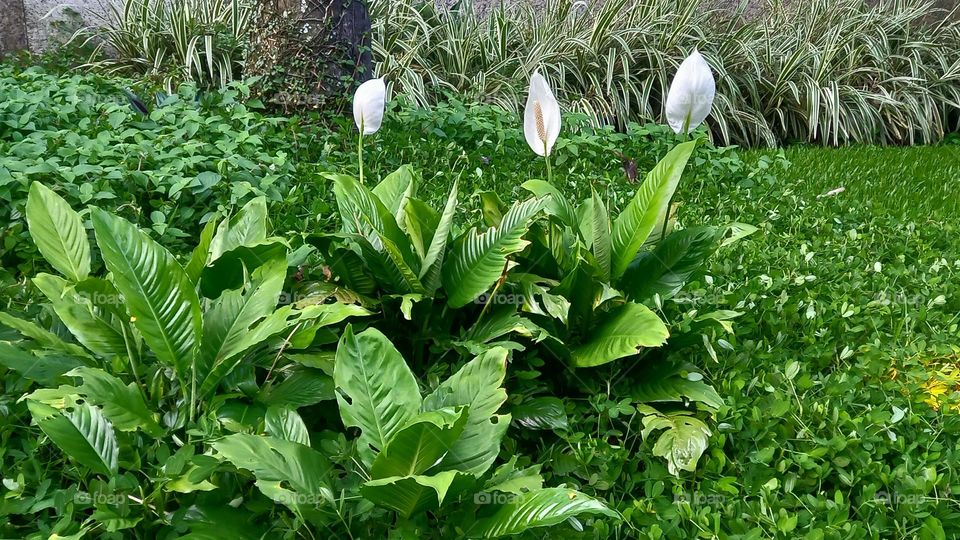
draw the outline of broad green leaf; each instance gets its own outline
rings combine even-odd
[[[70,355],[53,355],[35,356],[6,342],[0,342],[0,365],[18,373],[24,378],[48,386],[56,384],[66,372],[83,365],[80,361]]]
[[[456,209],[458,190],[458,181],[455,180],[437,226],[432,234],[432,238],[423,260],[419,276],[428,294],[433,295],[441,285],[442,267],[451,231],[453,219]]]
[[[358,453],[363,463],[369,467],[373,462],[376,454],[384,449],[393,436],[418,413],[421,405],[421,398],[416,380],[403,358],[390,341],[378,330],[371,328],[355,336],[351,326],[347,326],[338,344],[334,375],[334,381],[339,392],[337,399],[344,426],[360,428],[361,432],[358,442]]]
[[[100,369],[81,367],[68,372],[67,376],[80,377],[84,383],[77,388],[77,392],[86,397],[88,402],[101,407],[103,414],[113,425],[115,429],[122,431],[133,431],[140,429],[156,437],[162,436],[163,430],[157,420],[157,416],[148,409],[142,393],[134,382],[124,385],[120,379]]]
[[[557,525],[571,518],[584,514],[600,515],[612,518],[619,518],[618,514],[599,501],[577,491],[564,488],[547,488],[529,492],[513,497],[510,502],[499,507],[493,515],[477,521],[466,533],[469,538],[494,538],[522,533],[533,528]]]
[[[286,407],[294,409],[316,404],[325,401],[336,399],[333,379],[329,375],[318,369],[298,368],[279,384],[265,388],[258,397],[260,401],[272,407]]]
[[[612,275],[615,279],[622,275],[654,229],[660,216],[665,213],[677,187],[684,169],[696,145],[696,140],[676,145],[648,174],[632,200],[615,221],[612,233]]]
[[[305,445],[272,437],[264,437],[248,434],[232,434],[212,443],[213,448],[236,467],[251,471],[257,479],[257,485],[265,495],[277,502],[295,508],[299,505],[318,506],[327,501],[330,496],[328,477],[331,471],[331,464],[321,453]]]
[[[386,176],[379,184],[372,189],[372,193],[378,198],[390,213],[394,216],[398,223],[402,225],[406,203],[409,198],[416,195],[416,183],[414,177],[413,166],[405,164],[395,171]]]
[[[301,444],[308,447],[310,446],[310,437],[306,426],[303,420],[297,412],[293,409],[285,407],[274,406],[268,408],[265,417],[265,426],[267,434],[273,437],[284,440]]]
[[[449,492],[457,492],[456,484],[470,481],[470,477],[458,471],[445,471],[431,476],[417,476],[391,477],[372,480],[365,483],[361,486],[360,492],[363,497],[380,506],[398,512],[402,517],[407,518],[418,513],[439,508],[443,503]]]
[[[196,348],[201,336],[201,314],[199,300],[192,284],[181,266],[171,254],[128,221],[94,207],[92,215],[98,244],[106,266],[111,271],[118,290],[122,293],[134,323],[146,343],[161,362],[174,368],[178,375],[185,380],[193,366]]]
[[[657,244],[653,250],[641,253],[631,262],[618,285],[629,299],[639,302],[643,302],[657,294],[664,298],[669,298],[676,294],[718,248],[718,230],[712,227],[696,227],[675,232]]]
[[[272,237],[265,240],[237,247],[225,252],[216,260],[201,270],[200,290],[204,297],[214,299],[218,298],[224,291],[243,287],[249,274],[268,262],[278,260],[286,262],[289,249],[289,245],[284,239]]]
[[[201,233],[199,242],[192,253],[189,261],[185,268],[185,272],[192,283],[197,284],[210,256],[210,249],[214,235],[217,229],[218,220],[214,218],[208,221]]]
[[[18,318],[6,313],[0,312],[0,324],[8,327],[33,340],[42,347],[84,360],[92,360],[91,356],[81,347],[75,344],[66,342],[51,332],[42,328],[33,322]]]
[[[437,463],[449,450],[460,435],[468,418],[463,408],[446,408],[434,411],[428,411],[420,414],[393,435],[385,447],[375,458],[370,469],[370,476],[374,479],[395,476],[409,476],[423,474]]]
[[[589,335],[587,341],[572,351],[573,363],[578,367],[590,367],[602,365],[617,359],[637,354],[642,347],[659,347],[665,343],[669,335],[668,329],[655,313],[644,305],[632,303],[627,303],[599,322],[597,326]]]
[[[90,271],[90,246],[82,220],[64,199],[48,188],[38,182],[32,182],[26,206],[26,218],[31,235],[39,250],[50,265],[73,282],[85,279]]]
[[[508,257],[523,250],[528,243],[523,237],[532,218],[543,207],[545,199],[537,198],[515,203],[505,215],[498,226],[490,228],[480,234],[475,227],[456,240],[453,250],[452,258],[443,268],[443,285],[448,297],[448,304],[454,308],[462,307],[473,301],[492,286],[507,268]]]
[[[604,205],[602,200],[594,190],[592,194],[591,217],[591,226],[592,252],[600,271],[601,280],[608,281],[610,277],[612,256],[611,237],[609,215]]]
[[[367,236],[372,248],[377,251],[381,251],[388,256],[380,264],[386,264],[389,272],[395,276],[392,281],[402,283],[403,289],[395,291],[401,293],[412,292],[421,293],[425,291],[417,276],[419,269],[418,261],[414,255],[411,243],[398,224],[396,218],[375,195],[353,179],[345,176],[334,176],[340,196],[346,197],[357,215],[351,219],[361,219],[360,227],[362,231],[368,228],[373,231],[373,236]],[[366,255],[370,250],[365,250]]]
[[[415,252],[421,259],[425,259],[430,242],[434,235],[440,220],[439,214],[419,199],[410,198],[405,202],[404,213],[405,228]]]
[[[238,247],[257,243],[266,240],[267,234],[267,215],[266,198],[258,197],[249,202],[235,215],[220,222],[216,234],[211,241],[209,250],[210,254],[209,261],[216,261],[221,255]]]
[[[711,433],[704,422],[693,416],[683,413],[662,414],[651,408],[645,407],[640,410],[646,414],[643,419],[644,428],[641,434],[645,441],[655,431],[664,429],[653,448],[654,455],[665,458],[667,462],[669,473],[679,476],[681,470],[691,472],[695,472],[697,462],[707,447]]]
[[[568,425],[567,415],[563,401],[554,397],[541,397],[528,400],[512,408],[510,412],[515,423],[525,429],[542,430],[550,430],[567,429]]]
[[[546,181],[534,179],[525,182],[520,186],[529,191],[536,197],[544,197],[546,200],[544,207],[544,211],[549,215],[557,217],[564,225],[572,228],[577,226],[578,222],[576,212],[565,197],[556,186]]]
[[[49,300],[56,314],[74,337],[87,348],[100,356],[108,359],[117,356],[126,356],[128,352],[127,345],[120,323],[108,312],[95,308],[90,300],[83,295],[77,293],[71,284],[62,278],[41,272],[31,280]]]
[[[64,453],[91,470],[109,477],[117,475],[118,469],[118,455],[119,451],[112,424],[107,420],[98,408],[87,403],[72,403],[62,411],[36,401],[28,400],[27,405],[34,420],[40,428]]]
[[[499,454],[501,440],[510,422],[510,416],[496,414],[508,397],[502,383],[506,375],[507,349],[495,348],[471,360],[424,399],[423,405],[424,411],[434,411],[452,407],[467,407],[468,419],[462,433],[449,449],[442,462],[442,466],[447,469],[456,469],[466,473],[480,475],[487,471]]]
[[[229,371],[223,368],[225,363],[246,350],[240,348],[250,331],[251,327],[272,313],[276,308],[286,275],[286,262],[281,259],[272,259],[254,272],[247,288],[226,291],[214,302],[204,315],[201,344],[198,352],[196,370],[202,382],[201,395],[205,394],[216,386]]]
[[[651,362],[643,365],[632,379],[629,394],[634,401],[640,403],[681,402],[685,399],[703,404],[713,409],[717,409],[723,405],[723,400],[713,387],[698,378],[688,378],[683,376],[683,372],[688,370],[691,374],[696,372],[694,366],[680,366],[674,365],[669,362]]]

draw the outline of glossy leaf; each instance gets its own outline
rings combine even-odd
[[[26,217],[31,235],[39,250],[50,265],[72,281],[76,282],[85,279],[90,271],[90,246],[82,220],[64,199],[48,188],[38,182],[32,182],[26,205]]]
[[[438,463],[443,456],[450,450],[463,431],[467,416],[463,408],[448,408],[422,413],[413,419],[405,426],[395,433],[386,446],[375,458],[370,470],[371,479],[395,476],[409,476],[422,474]]]
[[[100,369],[81,367],[68,372],[68,376],[81,378],[84,383],[77,388],[78,393],[86,397],[87,401],[101,408],[104,416],[112,423],[115,429],[122,431],[133,431],[140,429],[156,437],[161,436],[163,431],[158,422],[157,415],[149,410],[139,389],[135,383],[124,384],[120,379]]]
[[[373,463],[376,453],[384,449],[393,436],[419,412],[421,399],[417,382],[404,359],[389,340],[379,331],[372,328],[355,335],[351,326],[347,326],[338,344],[334,375],[335,386],[340,390],[337,399],[344,426],[360,428],[361,432],[358,442],[358,454],[365,465],[369,466]]]
[[[99,408],[86,403],[71,403],[67,409],[61,411],[48,405],[27,399],[27,406],[34,420],[43,432],[67,455],[91,470],[109,477],[118,474],[118,456],[119,450],[113,426],[102,413]]]
[[[34,277],[32,281],[48,299],[56,314],[70,332],[79,342],[99,356],[106,358],[118,356],[126,356],[128,352],[127,345],[120,323],[109,312],[96,308],[89,299],[75,290],[71,284],[62,278],[48,274],[41,273]]]
[[[577,367],[590,367],[602,365],[617,359],[637,354],[642,347],[659,347],[665,343],[669,335],[667,328],[657,315],[644,305],[632,303],[627,303],[608,315],[606,319],[599,322],[586,341],[572,351],[574,363]]]
[[[473,228],[467,232],[455,242],[451,259],[443,269],[443,284],[448,296],[448,304],[454,308],[463,307],[491,288],[505,270],[509,256],[522,251],[528,242],[522,238],[532,218],[543,206],[546,199],[538,198],[515,203],[505,215],[499,225],[488,229],[482,233]]]
[[[496,414],[508,397],[503,387],[508,351],[501,348],[495,348],[471,360],[424,399],[423,410],[432,411],[452,407],[467,407],[468,420],[460,436],[449,449],[442,462],[443,467],[477,475],[487,472],[499,453],[501,440],[510,422],[510,416]]]
[[[612,232],[612,275],[615,279],[622,275],[654,229],[660,216],[666,212],[687,163],[696,145],[696,140],[676,145],[648,174],[632,200],[615,221]]]
[[[563,488],[547,488],[526,493],[512,498],[510,502],[499,507],[492,516],[480,520],[466,532],[469,537],[494,538],[522,533],[533,528],[554,526],[579,515],[590,514],[618,518],[618,514],[599,501],[574,490]]]
[[[123,295],[132,320],[146,343],[161,362],[174,368],[180,377],[185,379],[192,369],[197,345],[201,334],[201,316],[199,300],[192,284],[181,266],[170,253],[126,220],[94,208],[92,216],[98,244],[106,266],[112,273],[117,288]]]

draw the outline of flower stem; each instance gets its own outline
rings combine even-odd
[[[545,147],[545,151],[544,155],[546,163],[546,168],[547,180],[552,186],[553,182],[552,171],[549,153],[546,150],[546,142],[544,146]]]
[[[363,131],[361,128],[360,134],[358,140],[358,152],[359,174],[359,179],[360,185],[364,183],[363,157]]]

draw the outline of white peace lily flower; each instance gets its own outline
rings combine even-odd
[[[524,133],[527,143],[535,153],[541,156],[549,156],[559,135],[561,124],[561,115],[559,105],[543,76],[538,73],[535,73],[531,76],[529,94],[524,113]]]
[[[360,85],[355,94],[353,104],[354,119],[357,126],[361,131],[363,135],[370,135],[375,133],[380,129],[384,115],[386,87],[383,77],[369,80]]]
[[[671,128],[677,133],[689,133],[696,129],[706,118],[710,113],[715,96],[716,90],[715,80],[710,67],[701,54],[695,49],[680,65],[670,87],[666,102],[666,117]]]

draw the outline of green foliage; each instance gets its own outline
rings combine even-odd
[[[74,45],[88,46],[92,43],[94,47],[85,66],[110,74],[135,75],[162,80],[165,87],[171,89],[183,82],[193,82],[203,87],[222,87],[237,78],[242,67],[244,42],[251,10],[247,0],[189,0],[174,2],[163,0],[125,0],[111,5],[109,18],[103,25],[78,31],[72,39]]]
[[[485,101],[517,112],[523,107],[528,77],[538,68],[551,83],[565,110],[586,114],[597,125],[660,120],[665,96],[677,66],[695,46],[705,55],[717,77],[717,97],[709,123],[717,138],[727,144],[771,146],[778,142],[808,141],[835,145],[839,143],[935,142],[956,128],[958,33],[956,18],[936,10],[928,0],[866,3],[860,0],[820,0],[791,4],[785,2],[764,6],[759,15],[746,16],[732,8],[725,12],[702,0],[609,1],[595,4],[564,0],[543,3],[511,2],[478,14],[471,2],[459,2],[450,10],[415,0],[377,0],[371,3],[375,21],[374,51],[379,71],[394,81],[394,89],[424,104],[434,103],[449,91],[468,101]]]

